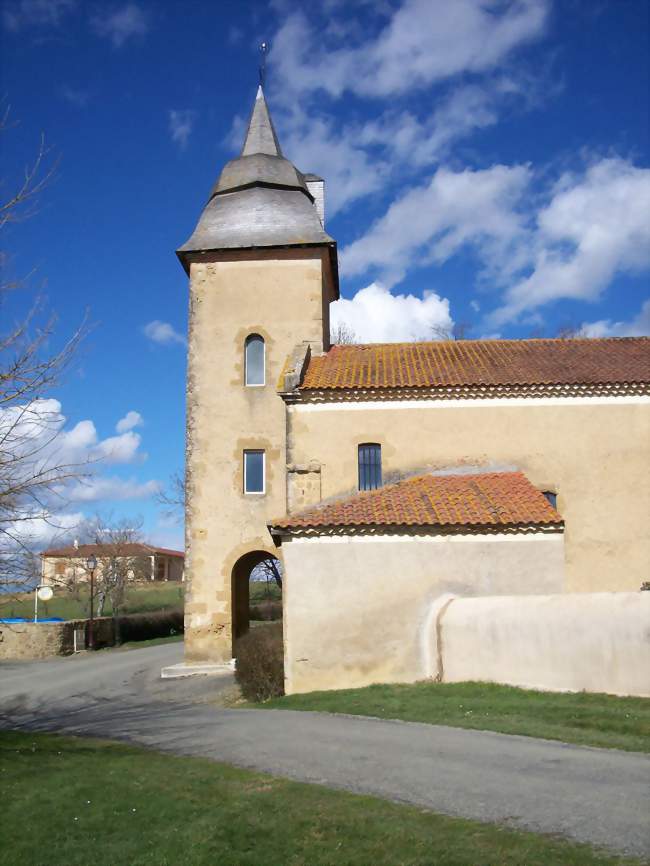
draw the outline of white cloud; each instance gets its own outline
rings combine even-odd
[[[86,472],[97,468],[97,461],[105,460],[110,463],[128,464],[143,459],[147,456],[139,452],[142,437],[130,430],[116,436],[99,439],[95,425],[91,419],[83,420],[66,430],[66,419],[59,400],[48,398],[34,401],[26,406],[13,406],[0,412],[0,440],[5,448],[13,454],[32,455],[35,463],[46,469],[50,465],[81,465]]]
[[[397,342],[435,339],[437,331],[451,331],[452,325],[449,308],[449,301],[432,292],[425,292],[422,298],[404,294],[398,295],[392,294],[389,289],[378,283],[373,283],[357,292],[351,300],[341,298],[330,306],[331,324],[333,332],[341,325],[348,325],[359,342]]]
[[[99,36],[109,39],[115,48],[120,48],[131,38],[145,35],[149,29],[149,18],[143,7],[135,3],[131,2],[109,12],[102,12],[95,15],[91,20],[91,26]]]
[[[498,165],[486,170],[455,172],[440,168],[429,183],[410,190],[392,204],[387,211],[364,236],[342,250],[341,267],[344,275],[359,275],[371,270],[379,272],[382,280],[390,285],[400,281],[414,265],[445,261],[466,244],[479,245],[487,261],[504,260],[507,254],[515,256],[514,243],[524,232],[524,219],[517,209],[522,192],[529,183],[530,171],[526,166],[509,167]]]
[[[506,4],[492,0],[437,0],[405,0],[378,32],[372,25],[365,32],[365,38],[346,45],[339,30],[327,41],[322,31],[310,26],[302,13],[296,12],[288,16],[275,36],[273,50],[270,57],[279,91],[285,94],[288,104],[302,92],[324,90],[337,98],[347,90],[365,97],[385,97],[422,87],[464,73],[486,72],[503,62],[512,51],[543,34],[548,10],[546,0],[519,0]]]
[[[285,134],[282,138],[283,149],[302,171],[315,171],[326,179],[326,216],[330,217],[350,203],[381,188],[387,176],[389,167],[385,160],[376,154],[372,155],[357,144],[359,137],[354,129],[336,129],[332,122],[323,118],[308,117],[297,108],[285,122]]]
[[[190,136],[192,132],[196,116],[196,112],[189,109],[177,110],[173,109],[169,111],[169,130],[173,142],[183,149],[187,146]]]
[[[107,438],[97,443],[92,453],[96,458],[105,460],[109,463],[116,463],[123,464],[135,462],[135,461],[145,459],[146,455],[140,453],[139,448],[141,441],[141,436],[133,431],[128,431],[117,436]]]
[[[169,323],[158,320],[153,320],[143,327],[143,331],[146,337],[156,343],[163,345],[181,344],[185,346],[186,342],[185,336],[175,330],[173,326]]]
[[[42,511],[35,512],[32,517],[22,520],[17,524],[10,525],[7,529],[7,534],[12,538],[20,538],[23,546],[39,549],[50,547],[57,543],[62,543],[75,530],[82,525],[85,518],[83,512],[67,512],[63,513]]]
[[[144,420],[138,411],[131,410],[122,418],[118,421],[115,428],[117,433],[124,433],[132,429],[137,426],[141,426],[144,424]]]
[[[592,162],[582,173],[565,175],[547,190],[533,188],[540,185],[529,166],[494,166],[487,169],[456,172],[440,167],[426,185],[409,189],[360,238],[341,250],[341,267],[343,275],[377,274],[389,287],[401,281],[408,272],[433,262],[442,264],[462,250],[477,256],[481,269],[479,278],[505,290],[501,306],[486,316],[484,326],[491,331],[562,297],[596,302],[618,273],[635,274],[650,268],[650,169],[639,168],[624,159],[611,157]]]
[[[650,299],[644,302],[638,314],[631,321],[614,321],[607,319],[589,323],[583,323],[579,332],[586,337],[618,337],[641,336],[650,336]]]
[[[16,484],[37,475],[46,483],[37,489],[34,496],[24,496],[20,504],[22,518],[13,525],[5,525],[6,538],[20,539],[26,545],[48,543],[81,522],[83,514],[69,511],[71,502],[96,502],[104,499],[121,500],[140,498],[153,495],[159,488],[158,482],[153,480],[142,481],[102,475],[105,466],[111,464],[130,464],[142,461],[147,456],[140,451],[141,437],[130,429],[118,435],[100,439],[93,421],[86,418],[69,428],[60,401],[50,398],[37,400],[22,406],[16,405],[0,410],[0,436],[5,466]],[[122,420],[133,426],[140,418],[139,413],[131,412]],[[11,456],[20,458],[11,464]]]
[[[12,2],[8,1],[4,4],[2,12],[3,22],[6,29],[13,32],[17,32],[31,27],[50,28],[55,28],[59,26],[63,17],[75,7],[77,0],[16,0]]]
[[[64,492],[66,500],[70,502],[87,502],[140,499],[153,496],[160,490],[161,484],[154,480],[139,483],[135,478],[124,479],[114,476],[100,476],[81,480],[67,487]]]
[[[620,158],[609,158],[593,163],[582,176],[566,175],[556,184],[549,202],[537,215],[529,246],[532,256],[530,273],[507,290],[504,304],[489,317],[490,324],[497,325],[516,319],[521,313],[561,298],[596,301],[618,273],[637,273],[650,267],[650,169],[641,169]]]

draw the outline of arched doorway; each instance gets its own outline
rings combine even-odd
[[[248,631],[250,626],[250,582],[251,576],[254,572],[263,580],[274,580],[281,588],[282,576],[282,566],[277,557],[267,551],[257,550],[248,553],[239,558],[233,567],[231,579],[232,621],[233,656],[235,655],[235,642]]]

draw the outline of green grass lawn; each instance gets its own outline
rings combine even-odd
[[[275,698],[255,707],[262,708],[326,711],[486,730],[559,740],[570,743],[635,751],[650,751],[650,699],[617,697],[603,694],[541,692],[485,683],[441,684],[423,682],[409,685],[396,684],[374,685],[365,688],[311,693]]]
[[[122,613],[139,613],[184,606],[184,587],[181,583],[168,583],[140,583],[131,585],[127,588],[125,608]],[[56,589],[53,599],[48,602],[39,601],[38,609],[40,617],[60,617],[67,619],[83,618],[88,615],[88,605],[89,587],[83,586],[74,594],[66,589]],[[26,617],[31,619],[34,614],[34,592],[9,597],[0,601],[0,617]],[[109,601],[104,608],[104,615],[111,615],[112,611]]]
[[[3,827],[0,862],[4,866],[87,866],[100,863],[112,866],[327,866],[574,866],[636,863],[640,861],[595,854],[589,847],[474,822],[435,815],[419,809],[371,798],[283,780],[199,759],[177,757],[100,741],[13,732],[0,734]]]
[[[139,613],[183,606],[184,600],[184,585],[177,583],[138,583],[128,587],[125,607],[122,613]],[[65,619],[83,618],[88,615],[88,587],[82,586],[75,595],[66,589],[56,589],[54,597],[50,602],[39,601],[39,617],[61,617]],[[21,617],[34,618],[34,594],[32,592],[8,596],[0,601],[0,617]],[[266,600],[281,600],[281,592],[275,583],[250,582],[250,605]],[[111,605],[108,601],[104,608],[104,615],[111,615],[112,611]]]
[[[261,601],[270,600],[279,601],[282,597],[281,590],[274,581],[251,581],[249,585],[249,592],[250,604],[255,604]]]

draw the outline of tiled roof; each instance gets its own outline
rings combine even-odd
[[[41,557],[53,557],[86,558],[92,554],[96,556],[108,556],[115,555],[116,550],[118,556],[149,556],[157,554],[175,557],[184,557],[184,552],[151,546],[143,543],[130,543],[118,544],[81,544],[76,547],[73,545],[45,550],[41,553]]]
[[[336,345],[326,355],[312,357],[302,383],[302,390],[421,388],[472,386],[604,385],[630,383],[650,383],[650,338],[446,341],[359,345]]]
[[[497,473],[416,476],[382,488],[311,508],[268,524],[272,530],[304,530],[328,527],[401,526],[438,527],[447,529],[471,527],[499,528],[538,525],[562,527],[562,519],[543,494],[535,488],[521,471]]]

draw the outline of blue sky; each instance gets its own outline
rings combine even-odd
[[[59,317],[58,336],[64,338],[89,308],[93,328],[70,375],[55,394],[66,449],[76,456],[106,456],[92,482],[73,490],[60,523],[71,526],[83,515],[110,509],[118,516],[142,515],[152,541],[182,546],[181,527],[162,514],[150,493],[183,465],[187,283],[173,252],[189,236],[223,163],[237,152],[257,85],[258,44],[268,40],[267,96],[285,154],[303,169],[325,177],[327,230],[339,243],[343,300],[333,313],[363,341],[425,339],[463,323],[472,337],[552,336],[568,325],[596,337],[650,332],[650,183],[648,129],[648,4],[643,0],[512,0],[453,0],[280,2],[83,2],[79,0],[4,0],[0,25],[2,87],[16,125],[3,135],[2,154],[6,190],[33,156],[42,132],[58,165],[56,181],[44,192],[36,216],[4,233],[11,274],[31,273],[30,288],[44,293]],[[23,291],[0,314],[17,318],[34,297]]]

